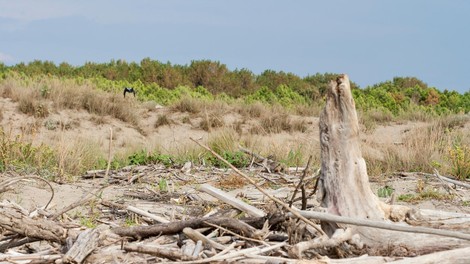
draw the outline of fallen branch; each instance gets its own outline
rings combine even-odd
[[[226,247],[208,238],[196,230],[188,227],[183,229],[183,233],[189,238],[195,242],[200,241],[205,245],[219,250],[224,250]]]
[[[153,245],[139,244],[128,244],[123,247],[124,250],[132,252],[136,252],[143,253],[155,256],[172,260],[177,261],[181,260],[186,261],[196,260],[198,258],[188,256],[181,253],[179,249]],[[194,263],[193,261],[189,263]]]
[[[470,240],[470,234],[452,231],[424,227],[408,226],[400,225],[383,222],[364,219],[358,219],[347,217],[334,215],[326,213],[317,212],[309,211],[299,211],[300,214],[307,218],[311,218],[316,219],[323,221],[339,223],[361,226],[365,226],[370,227],[395,231],[430,234],[441,236],[457,238],[465,240]]]
[[[289,207],[292,207],[294,200],[300,187],[304,185],[304,179],[306,176],[312,157],[312,155],[310,155],[305,168],[299,181],[299,182],[295,188],[290,201],[289,203]],[[304,196],[302,196],[302,203],[304,203]],[[302,210],[305,210],[305,208],[302,208]]]
[[[202,184],[199,190],[205,192],[234,207],[252,216],[257,217],[264,217],[265,215],[264,211],[261,210],[244,202],[229,194],[208,184]]]
[[[253,237],[256,236],[256,229],[237,219],[220,217],[221,218],[212,218],[204,218],[158,224],[150,226],[143,226],[123,227],[113,228],[112,231],[120,236],[131,237],[140,239],[160,235],[172,235],[181,232],[184,228],[189,227],[195,229],[205,227],[209,227],[206,222],[224,227],[236,231],[249,237]]]

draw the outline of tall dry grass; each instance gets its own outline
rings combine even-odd
[[[386,173],[402,171],[410,172],[414,171],[432,173],[434,169],[438,169],[442,174],[451,175],[460,178],[470,178],[470,143],[468,132],[459,128],[463,127],[465,123],[469,122],[469,118],[464,116],[447,116],[439,118],[424,126],[409,131],[401,144],[391,145],[373,145],[381,154],[373,153],[365,154],[365,158],[368,164],[368,168],[370,176],[377,176]],[[455,169],[455,164],[460,164],[462,173],[468,168],[468,175],[459,175]],[[451,154],[457,149],[461,152],[460,156]],[[465,161],[467,156],[468,162]]]
[[[26,81],[17,76],[13,75],[6,78],[0,85],[0,94],[4,97],[9,98],[18,103],[20,111],[40,118],[48,115],[50,111],[65,109],[83,109],[93,114],[103,116],[108,115],[138,127],[138,115],[135,110],[135,99],[131,98],[123,98],[121,94],[109,93],[97,89],[90,83],[86,82],[78,83],[77,81],[65,79],[60,79],[56,77],[38,77],[32,81]]]

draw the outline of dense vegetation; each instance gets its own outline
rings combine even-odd
[[[239,137],[231,135],[244,123],[224,125],[220,116],[224,109],[239,113],[246,120],[258,119],[260,125],[251,127],[249,133],[254,135],[307,130],[305,120],[295,120],[290,118],[290,113],[307,116],[317,115],[323,104],[328,82],[336,77],[334,73],[317,74],[301,78],[294,74],[269,70],[257,75],[246,69],[229,70],[224,64],[206,60],[192,62],[188,65],[176,65],[145,59],[138,63],[129,63],[120,60],[107,63],[87,63],[81,66],[75,66],[65,63],[57,65],[48,61],[37,61],[9,66],[0,63],[0,96],[9,98],[18,103],[19,111],[39,119],[46,118],[53,109],[83,109],[96,116],[111,116],[132,125],[139,131],[139,116],[129,109],[134,101],[122,98],[122,88],[126,86],[134,87],[138,93],[137,99],[143,102],[152,101],[167,106],[174,111],[206,116],[198,127],[206,131],[218,127],[234,127],[230,132],[212,140],[209,145],[234,165],[244,167],[250,162],[237,148]],[[439,90],[414,77],[398,77],[363,89],[352,83],[353,93],[365,130],[373,129],[376,123],[397,120],[420,120],[433,122],[432,128],[420,132],[403,143],[409,151],[404,155],[396,145],[384,150],[384,158],[367,157],[369,170],[375,175],[398,170],[432,172],[433,167],[462,179],[470,178],[470,149],[467,137],[455,129],[466,123],[469,118],[451,114],[470,113],[470,92],[460,94],[454,91]],[[37,168],[40,174],[59,178],[69,175],[76,175],[88,169],[106,167],[106,157],[92,144],[73,144],[69,142],[59,142],[57,146],[37,145],[0,127],[0,172],[12,166],[18,168]],[[223,167],[222,162],[197,152],[186,151],[184,155],[141,150],[122,157],[115,157],[111,167],[116,168],[131,164],[162,163],[168,166],[184,164],[187,160],[201,161],[205,164]],[[299,145],[299,149],[292,149],[276,158],[288,166],[302,165],[310,154]],[[58,126],[68,127],[74,124],[57,124],[46,120],[42,125],[51,130]],[[155,128],[172,123],[162,115],[155,124]],[[430,141],[422,140],[424,134]]]
[[[17,72],[29,77],[46,76],[55,76],[63,78],[71,78],[77,80],[92,80],[99,89],[120,91],[123,86],[133,86],[139,91],[139,100],[153,100],[161,104],[168,104],[189,93],[196,97],[219,98],[228,100],[242,98],[248,102],[259,101],[270,104],[277,103],[285,106],[294,105],[310,105],[323,100],[328,82],[335,77],[335,73],[316,74],[301,78],[295,74],[269,70],[257,75],[246,69],[229,70],[223,63],[207,60],[192,61],[189,65],[174,65],[145,58],[139,63],[120,60],[113,60],[108,63],[96,63],[88,62],[81,66],[73,66],[67,63],[55,64],[49,61],[36,61],[9,66],[0,63],[0,76],[4,76],[11,72]],[[454,91],[442,90],[431,87],[419,79],[412,77],[397,77],[392,80],[361,89],[353,82],[352,87],[358,109],[364,111],[377,111],[395,116],[415,111],[425,112],[436,115],[452,113],[470,113],[470,92],[460,94]]]

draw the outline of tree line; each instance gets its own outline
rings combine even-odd
[[[64,62],[57,65],[53,62],[36,60],[28,63],[20,63],[10,66],[0,63],[0,72],[15,71],[29,76],[48,75],[70,78],[102,78],[112,81],[140,82],[151,87],[158,87],[172,90],[182,86],[193,88],[202,87],[214,95],[224,94],[233,98],[239,98],[272,92],[288,90],[288,92],[297,94],[303,98],[306,103],[313,103],[323,99],[330,80],[336,78],[337,74],[333,73],[318,73],[304,77],[300,77],[292,73],[281,71],[266,70],[260,74],[255,74],[247,69],[239,69],[231,70],[224,64],[217,61],[205,60],[195,60],[186,65],[179,65],[146,58],[138,62],[127,62],[123,60],[114,60],[104,63],[88,62],[82,65],[76,66]],[[426,83],[414,77],[396,77],[391,80],[379,83],[362,89],[352,81],[351,85],[356,102],[359,108],[366,109],[381,108],[395,114],[401,111],[406,111],[413,107],[417,106],[440,113],[470,112],[470,91],[463,94],[454,91],[440,90],[433,87],[428,87]]]

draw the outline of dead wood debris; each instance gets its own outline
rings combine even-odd
[[[32,213],[11,201],[0,201],[0,262],[21,263],[382,263],[398,260],[406,261],[413,258],[368,256],[358,236],[353,234],[350,228],[341,229],[330,238],[320,233],[310,223],[316,225],[328,214],[300,211],[295,208],[305,209],[307,203],[321,211],[316,201],[305,194],[299,199],[295,199],[295,190],[307,187],[311,190],[315,186],[314,175],[307,175],[308,167],[295,170],[287,170],[290,174],[265,172],[261,170],[247,171],[256,188],[268,184],[284,185],[280,189],[261,192],[244,188],[244,193],[228,193],[216,187],[226,188],[231,186],[221,186],[219,180],[234,174],[233,170],[200,167],[186,164],[183,169],[172,169],[159,165],[131,166],[118,170],[100,170],[90,171],[83,176],[83,180],[97,182],[96,187],[69,205],[62,208],[45,208]],[[83,222],[88,219],[74,217],[70,212],[80,207],[92,211],[98,216],[87,216],[94,223],[86,228]],[[110,200],[103,196],[103,191],[110,186],[119,186],[123,190],[121,199]],[[339,223],[362,224],[335,216],[326,219]],[[468,234],[459,234],[454,231],[449,234],[467,240]],[[6,187],[17,181],[13,178],[0,184]],[[300,221],[298,214],[307,217],[309,222]],[[416,228],[416,231],[423,232],[430,230]],[[446,236],[446,230],[436,232]]]

